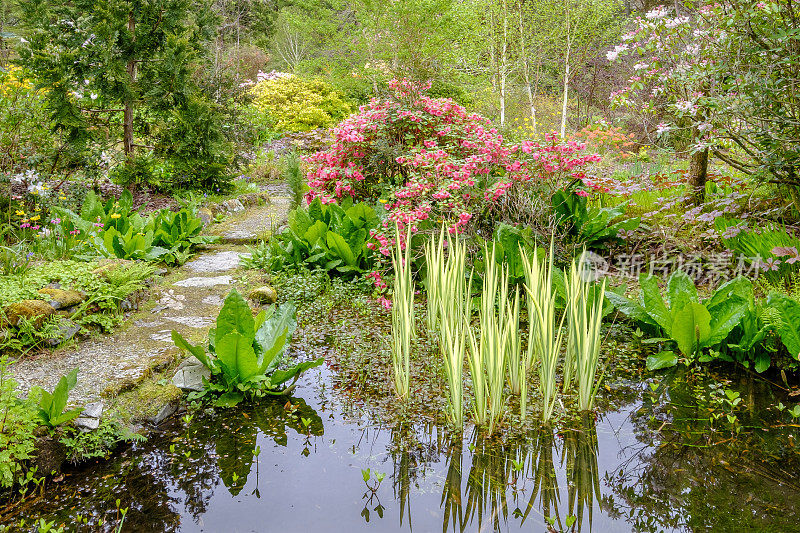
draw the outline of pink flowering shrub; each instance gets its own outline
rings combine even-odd
[[[430,85],[421,85],[405,80],[393,80],[390,85],[394,92],[390,97],[374,99],[333,130],[335,140],[330,148],[308,157],[308,200],[318,198],[325,203],[332,203],[348,196],[357,201],[382,201],[389,213],[383,232],[373,231],[380,252],[388,255],[391,231],[385,231],[396,221],[402,226],[409,224],[415,231],[421,222],[430,220],[446,222],[452,232],[461,231],[479,214],[490,212],[493,205],[512,190],[533,183],[546,183],[553,191],[575,180],[589,180],[582,171],[587,163],[599,160],[599,156],[583,154],[584,145],[575,141],[559,143],[555,134],[547,136],[545,145],[528,140],[516,145],[508,144],[487,118],[467,111],[452,100],[432,98],[424,94]]]

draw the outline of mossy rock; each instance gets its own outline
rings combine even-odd
[[[259,302],[263,304],[274,304],[277,300],[277,292],[273,287],[266,285],[253,289],[249,294],[249,299]]]
[[[49,299],[52,307],[56,309],[67,308],[81,303],[86,298],[83,294],[77,291],[71,290],[65,290],[54,288],[42,288],[38,292]]]
[[[3,310],[8,324],[16,327],[22,318],[27,319],[33,323],[35,327],[39,327],[44,323],[45,319],[55,313],[55,309],[47,302],[40,300],[25,300],[7,305]]]

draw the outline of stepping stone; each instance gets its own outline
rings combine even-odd
[[[211,374],[210,370],[203,365],[195,356],[190,356],[178,367],[172,381],[175,386],[183,390],[203,391],[203,378],[210,380]]]
[[[212,272],[222,272],[234,269],[240,266],[240,261],[241,257],[249,257],[251,254],[243,254],[233,251],[215,253],[203,255],[192,261],[188,262],[185,266],[189,269],[195,272],[211,273]]]
[[[224,305],[224,299],[219,296],[215,295],[211,295],[203,298],[201,303],[212,306],[220,307]]]
[[[196,277],[188,278],[178,282],[174,283],[174,286],[182,287],[205,288],[214,287],[218,285],[227,285],[231,284],[233,279],[232,276],[226,275],[227,276],[203,277]]]
[[[171,330],[162,330],[162,331],[150,335],[150,338],[155,341],[171,343],[173,342],[171,335]]]
[[[208,317],[186,316],[182,316],[180,317],[165,317],[166,319],[189,327],[196,328],[202,328],[207,326],[212,323],[212,319]]]

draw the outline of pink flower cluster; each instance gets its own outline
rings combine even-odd
[[[413,232],[421,221],[430,220],[445,222],[452,233],[460,231],[472,220],[474,212],[482,210],[486,202],[495,202],[516,184],[537,180],[574,179],[584,165],[600,159],[599,154],[583,155],[585,145],[574,141],[560,142],[555,134],[548,135],[544,145],[527,140],[518,145],[509,145],[487,118],[467,111],[451,99],[434,99],[423,94],[430,85],[394,79],[389,86],[395,91],[392,97],[372,100],[334,129],[334,141],[330,148],[307,157],[310,169],[307,175],[309,190],[307,200],[318,198],[324,203],[331,203],[348,196],[357,201],[373,201],[381,199],[389,213],[383,232],[372,232],[377,242],[369,246],[388,256],[392,244],[386,234],[396,221],[401,227],[411,226]]]

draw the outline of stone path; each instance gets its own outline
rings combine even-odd
[[[23,359],[12,366],[12,371],[22,391],[27,392],[34,384],[52,391],[61,376],[79,366],[77,387],[70,393],[70,403],[85,404],[99,400],[104,391],[123,389],[138,382],[154,368],[163,367],[175,362],[178,353],[171,339],[171,331],[175,329],[191,342],[199,343],[204,340],[228,292],[241,283],[247,272],[240,268],[240,259],[247,252],[243,244],[213,246],[186,264],[158,280],[153,290],[154,306],[148,311],[137,314],[135,319],[113,334],[83,342],[73,349]],[[285,223],[290,204],[288,197],[274,196],[268,205],[249,208],[221,224],[223,232],[260,233]],[[268,219],[272,226],[265,226]]]
[[[239,213],[235,213],[222,223],[211,227],[211,233],[220,236],[223,243],[236,244],[243,244],[254,243],[260,240],[268,238],[270,234],[278,230],[286,221],[286,216],[291,206],[291,193],[285,185],[273,186],[264,191],[269,194],[270,201],[264,205],[250,207]]]

